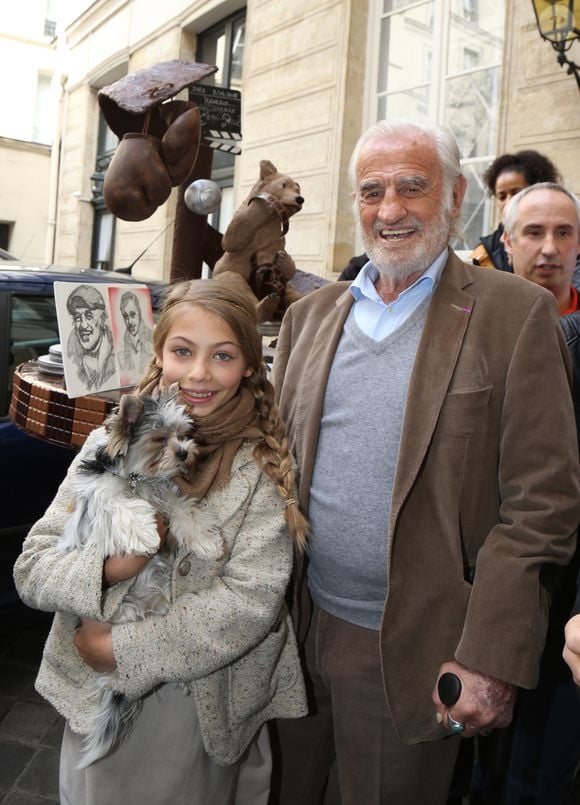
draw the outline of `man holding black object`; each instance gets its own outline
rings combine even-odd
[[[352,284],[332,283],[291,305],[283,321],[274,364],[275,384],[299,468],[301,505],[310,518],[312,532],[307,564],[297,568],[294,614],[310,683],[312,714],[293,723],[279,722],[282,805],[318,805],[322,800],[327,773],[336,756],[342,805],[438,805],[445,802],[461,735],[469,737],[509,724],[517,689],[536,685],[549,605],[544,579],[569,561],[574,551],[580,496],[577,449],[566,354],[551,294],[510,275],[465,265],[447,248],[466,188],[454,137],[445,129],[393,120],[376,124],[360,138],[351,163],[356,212],[369,261]],[[456,676],[455,691],[438,693],[438,679],[447,672]]]

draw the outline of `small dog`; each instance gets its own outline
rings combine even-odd
[[[165,615],[171,603],[171,582],[173,558],[178,547],[186,547],[202,559],[215,560],[223,554],[223,542],[210,514],[200,510],[196,500],[182,496],[173,479],[190,471],[195,465],[199,450],[190,435],[193,425],[184,407],[176,402],[176,385],[154,397],[123,396],[118,408],[105,422],[106,436],[96,450],[94,459],[84,461],[77,476],[72,501],[74,509],[59,541],[60,550],[66,551],[96,547],[103,559],[115,554],[155,554],[135,579],[111,623],[123,623],[140,620],[151,615]],[[80,768],[84,768],[107,754],[127,736],[141,707],[140,701],[130,702],[111,688],[116,675],[112,672],[98,675],[94,696],[96,707],[91,735],[86,736]],[[160,512],[169,524],[171,541],[158,551],[160,542],[155,514]]]

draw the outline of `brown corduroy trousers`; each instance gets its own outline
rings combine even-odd
[[[321,805],[329,771],[336,758],[342,805],[443,805],[446,801],[460,741],[458,737],[408,746],[402,743],[396,733],[385,701],[379,653],[379,636],[376,631],[359,627],[339,619],[316,607],[304,649],[313,710],[306,718],[275,722],[279,767],[272,784],[271,805]]]

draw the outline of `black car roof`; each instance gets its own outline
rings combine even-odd
[[[168,284],[157,280],[145,279],[113,271],[105,271],[89,268],[77,268],[61,266],[46,266],[30,265],[19,262],[3,261],[0,265],[0,290],[8,290],[21,293],[29,293],[48,294],[52,293],[54,281],[76,282],[144,284],[150,289],[153,305],[157,306]]]

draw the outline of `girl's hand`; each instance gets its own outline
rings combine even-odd
[[[103,570],[104,585],[108,587],[138,575],[148,562],[150,557],[145,555],[123,554],[118,554],[107,558],[104,563]]]
[[[109,672],[116,669],[116,661],[113,653],[111,628],[109,624],[82,618],[80,627],[76,632],[73,642],[83,661],[97,672]]]
[[[118,554],[109,557],[105,560],[103,568],[103,576],[104,586],[109,587],[138,575],[145,567],[151,557],[147,555],[129,554]],[[160,537],[160,546],[164,544],[168,533],[168,525],[161,515],[157,512],[156,517],[157,527]]]

